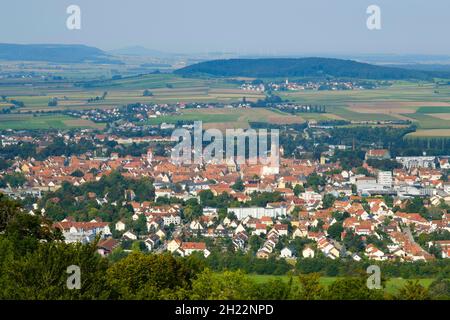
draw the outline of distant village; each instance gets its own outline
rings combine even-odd
[[[380,83],[362,81],[338,80],[328,80],[306,81],[304,80],[300,81],[286,79],[283,81],[270,82],[266,84],[260,81],[247,82],[243,83],[240,87],[242,90],[259,92],[264,92],[268,90],[275,91],[299,91],[314,90],[318,91],[325,90],[337,91],[344,90],[355,90],[374,89],[381,85]],[[386,83],[382,84],[386,86]]]

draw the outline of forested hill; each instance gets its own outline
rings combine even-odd
[[[440,73],[425,71],[386,67],[357,62],[351,60],[347,60],[327,58],[314,58],[279,58],[257,59],[242,59],[214,60],[191,65],[181,69],[176,70],[175,73],[186,76],[205,75],[231,77],[229,76],[260,77],[320,77],[324,76],[369,79],[430,79],[433,77],[450,77],[450,73]]]
[[[85,62],[108,63],[117,63],[117,61],[113,60],[110,55],[97,48],[83,45],[42,44],[31,44],[27,45],[19,44],[12,44],[0,43],[0,60],[31,61],[39,61],[61,63],[78,63]]]

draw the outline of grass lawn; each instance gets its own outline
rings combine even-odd
[[[441,107],[435,106],[426,106],[422,107],[419,107],[416,111],[416,113],[424,114],[437,113],[450,113],[450,107],[444,107],[446,106]]]
[[[8,115],[0,115],[0,129],[13,129],[17,130],[26,129],[58,129],[81,128],[96,128],[100,129],[105,126],[102,124],[97,124],[91,121],[87,120],[79,119],[67,116],[61,115],[53,115],[35,116],[27,114],[26,115],[14,114]]]
[[[351,121],[373,121],[380,120],[378,121],[389,120],[399,120],[395,116],[387,114],[381,113],[361,113],[352,111],[349,109],[345,107],[337,107],[331,112],[336,115],[337,115],[342,118]]]
[[[407,114],[403,115],[416,121],[417,121],[420,129],[450,129],[450,120],[440,119],[436,117],[431,116],[427,114],[416,113],[414,114]]]
[[[392,278],[387,281],[386,287],[386,292],[390,293],[394,293],[406,283],[408,279],[398,278]],[[270,280],[281,280],[287,282],[289,279],[289,277],[285,275],[280,276],[270,275],[252,275],[254,274],[248,276],[257,283],[262,283],[266,282]],[[333,277],[321,277],[320,282],[322,285],[327,286],[331,284],[339,278]],[[420,284],[426,287],[428,287],[435,279],[430,279],[418,279]],[[294,279],[295,281],[295,276]]]
[[[249,122],[265,122],[277,124],[285,124],[300,123],[304,122],[303,115],[292,115],[279,111],[274,111],[273,109],[263,108],[239,109],[223,108],[221,109],[187,109],[182,111],[177,115],[164,116],[156,118],[150,119],[147,122],[151,124],[159,124],[164,122],[169,123],[174,123],[178,121],[201,121],[207,124],[205,128],[229,129],[234,128],[241,128],[245,129],[249,128]]]

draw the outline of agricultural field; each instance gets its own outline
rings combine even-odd
[[[327,115],[334,115],[338,119],[343,119],[351,121],[374,121],[397,120],[409,120],[416,124],[420,130],[420,134],[426,134],[426,130],[443,129],[450,129],[450,85],[436,87],[433,83],[398,82],[394,82],[392,86],[369,90],[335,91],[306,91],[288,92],[280,94],[282,98],[304,104],[319,104],[327,106]],[[309,116],[313,119],[316,115],[312,114]],[[317,115],[317,120],[324,115]]]
[[[107,79],[118,74],[126,76],[149,73],[158,70],[164,72],[169,72],[173,70],[172,62],[162,64],[156,59],[150,57],[128,56],[120,56],[120,60],[124,62],[119,64],[104,64],[83,62],[71,63],[58,63],[39,61],[16,61],[4,60],[0,61],[0,70],[11,74],[18,73],[32,73],[42,75],[49,75],[62,77],[70,81],[76,81],[92,79]],[[29,82],[25,77],[24,82]]]
[[[390,86],[369,90],[327,91],[299,91],[275,92],[283,99],[302,104],[325,105],[327,113],[300,113],[295,116],[272,109],[235,110],[217,109],[185,110],[176,115],[150,119],[147,123],[156,124],[167,122],[172,123],[182,120],[202,120],[207,127],[230,128],[242,127],[247,128],[250,121],[259,121],[286,124],[315,120],[346,120],[355,122],[407,120],[416,124],[419,130],[415,134],[425,137],[446,134],[450,126],[450,85],[437,85],[433,83],[397,81]],[[254,102],[265,97],[264,93],[253,91],[245,91],[240,89],[234,78],[188,78],[169,73],[156,73],[112,79],[108,78],[88,81],[81,76],[70,81],[52,81],[19,79],[14,81],[0,78],[0,96],[7,97],[0,102],[0,110],[11,105],[7,100],[23,101],[26,107],[19,108],[17,112],[58,111],[84,109],[107,109],[138,102],[149,104],[156,103],[205,103],[209,102],[232,103],[240,102],[244,99]],[[48,102],[54,98],[58,99],[58,106],[48,106]],[[0,115],[0,121],[4,128],[8,126],[4,115]],[[62,69],[68,73],[74,70],[68,66]],[[151,96],[144,96],[144,90],[150,90]],[[83,74],[89,68],[85,67],[79,72]],[[87,78],[92,77],[91,73],[86,73]],[[42,66],[43,70],[52,66]],[[95,99],[104,95],[104,99]],[[11,122],[15,127],[18,122]]]
[[[392,278],[387,281],[386,286],[386,292],[392,294],[396,293],[398,289],[405,285],[408,280],[401,278]],[[289,281],[289,276],[262,275],[248,275],[251,279],[258,283],[263,283],[272,280],[281,280],[285,282]],[[339,278],[333,277],[321,277],[320,282],[322,285],[327,286],[331,284]],[[436,279],[425,278],[423,279],[417,279],[422,286],[427,287]],[[295,281],[295,276],[294,279]]]
[[[431,102],[435,103],[450,102],[450,86],[440,86],[438,89],[434,83],[422,83],[398,81],[389,86],[371,90],[356,90],[334,91],[292,91],[280,93],[282,98],[301,103],[308,104],[319,104],[331,106],[343,106],[352,103],[364,103],[362,104],[377,102],[385,103],[398,102],[415,103]],[[430,104],[422,104],[426,106]]]
[[[264,94],[256,92],[243,91],[234,84],[221,79],[193,79],[180,77],[172,74],[150,74],[148,75],[131,77],[114,80],[98,80],[79,83],[53,83],[36,82],[30,83],[0,83],[0,95],[5,96],[9,99],[22,101],[26,104],[20,111],[39,111],[104,108],[110,108],[138,102],[145,103],[175,103],[204,102],[240,102],[244,97],[249,101],[254,101],[265,98]],[[48,101],[54,98],[58,98],[58,106],[48,107]],[[102,96],[106,92],[106,99],[90,102],[87,100]],[[151,90],[152,96],[143,96],[144,90]]]
[[[415,113],[417,114],[409,114],[408,117],[413,121],[418,123],[418,127],[421,129],[450,129],[450,120],[441,119],[436,117],[434,117],[428,114],[419,114]]]
[[[416,111],[416,113],[431,114],[450,114],[450,104],[445,104],[441,106],[431,106],[419,107]]]
[[[420,129],[415,132],[407,134],[405,137],[407,139],[413,139],[411,138],[418,139],[434,139],[449,138],[450,136],[450,129],[434,129],[420,130]]]
[[[87,128],[100,129],[104,128],[104,124],[97,124],[91,121],[62,115],[36,115],[36,116],[28,114],[12,114],[8,115],[0,115],[0,130],[9,129],[13,129],[17,130],[26,129],[59,129],[82,128]]]
[[[285,124],[302,123],[306,121],[302,117],[295,115],[291,115],[277,110],[265,108],[239,109],[224,108],[220,109],[214,109],[188,109],[181,111],[179,115],[164,116],[148,120],[148,123],[152,124],[169,123],[175,123],[178,121],[202,121],[205,129],[212,128],[221,129],[244,128],[249,128],[249,122],[267,122],[277,124]]]

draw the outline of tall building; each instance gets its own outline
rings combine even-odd
[[[377,179],[377,183],[382,185],[385,186],[392,187],[393,182],[392,173],[391,171],[379,171],[378,174]]]
[[[365,160],[373,159],[377,159],[381,160],[386,159],[390,159],[391,157],[389,150],[385,149],[371,149],[367,151],[365,155]]]
[[[152,163],[153,159],[153,151],[150,147],[147,151],[147,161],[150,165]]]
[[[402,164],[406,169],[417,168],[433,168],[433,170],[436,166],[436,157],[432,156],[412,156],[410,157],[396,157],[396,161]]]

